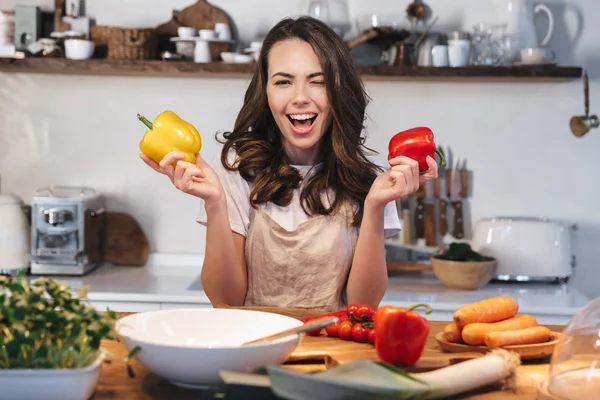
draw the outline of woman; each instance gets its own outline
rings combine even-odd
[[[170,153],[157,165],[142,154],[142,159],[156,171],[166,174],[178,189],[202,199],[205,204],[197,220],[207,228],[205,257],[201,277],[204,290],[213,304],[295,307],[329,310],[340,309],[346,304],[357,303],[378,307],[387,287],[384,238],[399,232],[400,224],[394,201],[414,193],[421,183],[437,178],[437,163],[428,157],[429,172],[419,175],[417,162],[404,156],[390,160],[391,169],[384,172],[365,156],[362,135],[367,97],[346,44],[337,34],[319,20],[303,17],[296,19],[284,19],[271,29],[264,40],[255,73],[247,90],[243,106],[236,120],[233,131],[225,134],[222,154],[210,166],[198,153],[195,165],[180,160],[174,170],[171,165],[184,154]]]

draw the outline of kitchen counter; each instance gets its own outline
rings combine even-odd
[[[84,285],[89,285],[88,297],[94,305],[101,308],[110,307],[116,311],[135,312],[184,307],[211,307],[210,301],[203,290],[199,277],[203,258],[199,255],[186,255],[152,254],[145,267],[105,265],[82,277],[55,276],[56,279],[70,285],[74,291]],[[455,309],[466,303],[501,295],[507,295],[516,299],[520,306],[520,312],[532,314],[543,324],[567,324],[571,317],[591,300],[569,284],[517,283],[493,282],[478,290],[472,291],[464,291],[447,288],[430,272],[390,272],[388,289],[381,304],[389,304],[397,306],[409,306],[416,303],[429,303],[434,311],[428,317],[433,320],[449,321]]]
[[[180,399],[209,399],[220,398],[237,399],[257,398],[274,400],[278,398],[269,390],[244,386],[228,386],[211,390],[193,390],[180,388],[151,373],[134,357],[132,366],[136,374],[135,378],[129,378],[124,364],[119,361],[125,358],[127,351],[123,344],[114,340],[104,340],[102,346],[115,361],[102,365],[102,372],[94,396],[95,400],[122,398],[143,400]],[[322,336],[313,337],[304,335],[284,367],[307,373],[320,371],[359,359],[379,360],[374,347],[367,343],[360,343]],[[453,400],[462,399],[482,400],[493,399],[520,400],[532,400],[536,398],[536,385],[548,376],[549,366],[547,359],[523,362],[518,368],[514,387],[510,390],[504,390],[498,385],[490,385],[452,397]],[[445,322],[430,321],[431,330],[422,356],[415,366],[406,369],[410,372],[421,372],[442,367],[449,364],[451,359],[460,359],[460,354],[444,353],[433,337],[444,328]],[[292,316],[289,309],[272,309],[268,311]],[[311,360],[300,362],[293,361],[306,358],[306,354],[311,354]],[[299,314],[303,310],[291,310],[297,318],[303,316]],[[549,326],[553,331],[561,331],[563,327]]]

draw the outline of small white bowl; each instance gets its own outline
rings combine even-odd
[[[95,43],[89,40],[75,39],[69,39],[64,41],[65,51],[65,56],[67,59],[78,60],[83,60],[91,58],[93,56],[95,47]]]
[[[296,347],[300,339],[300,335],[292,335],[272,342],[242,346],[242,343],[302,325],[300,320],[279,314],[247,310],[229,309],[199,308],[201,309],[180,309],[145,312],[130,315],[118,320],[115,329],[120,339],[129,351],[138,346],[142,349],[135,356],[148,370],[180,387],[200,389],[221,384],[220,371],[224,370],[240,372],[249,372],[255,369],[269,365],[278,365],[284,362]]]
[[[236,53],[230,52],[221,52],[220,55],[222,59],[225,63],[234,63],[236,58]]]
[[[44,399],[51,400],[84,399],[90,398],[94,392],[101,373],[101,368],[105,355],[101,350],[99,357],[89,367],[74,369],[0,369],[0,400],[33,400]]]

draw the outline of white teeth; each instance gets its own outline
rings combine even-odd
[[[313,118],[317,116],[317,114],[290,114],[289,117],[296,120],[307,120]]]

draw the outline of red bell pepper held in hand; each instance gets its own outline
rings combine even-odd
[[[430,306],[426,304],[415,304],[407,309],[390,306],[384,306],[377,309],[374,320],[375,340],[375,347],[379,358],[383,361],[390,364],[405,366],[410,366],[416,363],[419,359],[424,349],[430,329],[428,320],[418,313],[411,310],[421,306],[426,307],[426,314],[429,314],[432,310]]]
[[[431,156],[434,160],[437,153],[440,158],[440,166],[446,166],[446,161],[443,155],[436,146],[433,133],[430,128],[424,127],[416,127],[408,130],[402,131],[393,136],[389,143],[389,149],[388,161],[399,156],[404,156],[413,159],[419,163],[419,172],[427,171],[429,168],[426,161],[426,157]]]

